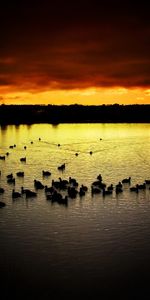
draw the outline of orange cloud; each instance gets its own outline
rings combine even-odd
[[[82,1],[79,3],[58,4],[57,2],[49,4],[44,3],[40,6],[31,4],[25,6],[21,3],[7,6],[4,2],[0,13],[0,26],[4,28],[0,35],[1,42],[0,55],[0,93],[37,93],[59,91],[87,90],[92,88],[101,89],[116,90],[113,88],[128,89],[142,89],[149,90],[150,86],[150,46],[148,42],[150,37],[150,26],[148,4],[147,7],[139,5],[138,2],[135,7],[128,1],[118,2],[120,1],[106,1],[103,3],[93,0],[92,2]]]

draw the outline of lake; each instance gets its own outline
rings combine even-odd
[[[0,270],[1,290],[4,294],[3,299],[11,295],[23,299],[49,299],[64,296],[70,298],[91,295],[91,298],[106,299],[111,295],[119,296],[119,299],[128,299],[129,295],[141,294],[142,300],[146,292],[150,294],[149,280],[150,260],[150,192],[148,183],[145,189],[138,192],[131,192],[130,187],[139,184],[143,184],[145,180],[150,179],[150,124],[60,124],[55,126],[48,124],[35,124],[31,125],[10,125],[0,128],[0,156],[5,156],[5,160],[0,160],[0,186],[6,190],[0,196],[0,200],[6,203],[5,207],[0,210]],[[87,186],[88,190],[83,197],[68,198],[68,206],[47,199],[44,189],[35,190],[34,180],[38,180],[45,186],[51,186],[52,180],[56,181],[69,179],[74,177],[78,183],[78,190],[82,184]],[[111,184],[116,185],[125,178],[131,177],[131,183],[123,183],[123,192],[117,195],[114,188],[112,195],[91,194],[91,184],[95,181],[100,173],[107,186]],[[22,187],[38,192],[36,198],[26,198],[24,193],[20,198],[12,199],[12,190],[20,192]],[[7,175],[12,173],[15,178],[15,185],[7,182]],[[52,172],[50,176],[43,176],[43,170]],[[65,171],[57,170],[61,164],[65,164]],[[24,173],[24,177],[19,177],[15,174],[20,171]],[[22,157],[26,157],[26,162],[19,161]],[[64,198],[67,190],[61,192]]]

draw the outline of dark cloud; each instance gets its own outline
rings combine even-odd
[[[117,86],[132,87],[150,87],[150,28],[149,5],[145,0],[140,3],[132,3],[128,1],[71,1],[54,1],[56,2],[48,1],[38,1],[38,3],[31,1],[15,1],[5,2],[1,4],[0,13],[0,28],[4,28],[0,32],[0,39],[1,43],[0,52],[0,86],[10,85],[22,90],[52,89],[53,88],[68,89],[94,86],[101,87]]]

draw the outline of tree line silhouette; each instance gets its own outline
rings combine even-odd
[[[0,107],[0,124],[22,124],[45,123],[49,123],[55,125],[61,123],[150,123],[150,104],[142,105],[121,105],[117,104],[109,105],[102,105],[98,106],[94,105],[87,106],[74,104],[74,105],[18,105],[6,105],[2,104]]]

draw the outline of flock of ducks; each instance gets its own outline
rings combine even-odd
[[[27,198],[32,198],[37,197],[38,189],[43,189],[45,193],[46,199],[52,202],[57,202],[58,204],[62,204],[67,205],[69,198],[74,199],[79,195],[79,197],[84,197],[88,191],[88,187],[84,185],[79,185],[76,179],[71,177],[67,180],[60,178],[56,181],[52,180],[50,186],[44,185],[41,181],[34,179],[34,190],[26,189],[22,186],[20,192],[16,191],[14,187],[12,190],[12,198],[13,200],[24,197]],[[115,185],[112,184],[108,186],[103,182],[102,174],[99,174],[96,179],[91,185],[91,195],[98,194],[102,194],[104,198],[107,195],[111,195],[114,190],[116,194],[122,193],[124,184],[128,184],[131,192],[135,192],[137,193],[141,190],[145,190],[148,184],[150,186],[150,179],[145,180],[143,184],[136,184],[135,186],[131,186],[131,177],[125,178],[120,181]],[[12,172],[6,176],[7,183],[15,186],[16,180]],[[46,170],[42,170],[43,177],[47,177],[51,176],[51,172]],[[64,163],[57,167],[58,170],[64,172],[66,165]],[[16,177],[24,177],[25,175],[23,171],[16,172]],[[6,152],[6,156],[1,154],[0,160],[5,160],[5,157],[9,155],[9,152]],[[0,200],[0,208],[6,207],[6,203]],[[4,188],[0,187],[0,195],[5,192]],[[26,162],[26,157],[21,157],[20,160],[22,162]],[[16,147],[16,144],[9,146],[10,150]],[[26,150],[27,146],[24,146],[25,151]],[[60,147],[60,143],[56,146]],[[79,153],[75,153],[76,157]],[[41,141],[41,138],[38,139]],[[33,141],[30,142],[33,144]],[[89,152],[92,154],[92,151]],[[0,175],[1,177],[1,170]]]
[[[44,185],[41,181],[34,179],[33,183],[34,185],[34,190],[26,189],[22,186],[20,192],[16,191],[14,187],[12,190],[12,198],[13,200],[24,197],[26,198],[32,198],[37,197],[38,190],[44,190],[45,195],[47,200],[51,201],[52,203],[56,202],[59,204],[68,205],[69,199],[74,199],[78,196],[80,197],[84,197],[88,191],[88,187],[84,185],[79,185],[76,179],[71,177],[67,180],[60,177],[56,181],[52,178],[50,186]],[[144,190],[148,187],[150,189],[149,184],[150,186],[150,180],[146,179],[144,183],[140,184],[136,184],[135,186],[131,186],[131,177],[125,178],[121,181],[119,181],[116,185],[110,184],[108,187],[103,181],[102,175],[100,173],[96,179],[96,180],[92,182],[90,190],[91,190],[91,195],[94,196],[94,194],[99,194],[101,193],[104,197],[113,193],[114,190],[116,194],[122,193],[124,189],[124,185],[128,183],[130,191],[138,193],[140,190]],[[15,178],[12,173],[6,175],[7,183],[15,186]],[[49,171],[42,170],[43,177],[47,177],[51,176],[51,172]],[[16,177],[24,177],[24,171],[20,171],[16,173]],[[58,170],[64,171],[65,167],[65,164],[63,164],[58,167]],[[5,202],[0,201],[0,209],[6,206]],[[5,192],[4,188],[0,187],[0,194],[3,194]],[[0,173],[1,176],[1,170]]]

